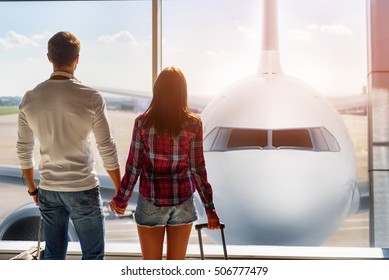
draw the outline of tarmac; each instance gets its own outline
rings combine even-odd
[[[336,233],[321,246],[325,247],[369,247],[369,216],[367,212],[362,214],[354,215],[345,220]],[[344,120],[353,141],[358,162],[358,178],[362,179],[366,179],[367,175],[367,116],[361,116],[343,115]],[[125,161],[127,157],[131,136],[133,121],[137,114],[131,112],[115,111],[109,111],[109,116],[111,124],[111,129],[117,146],[123,175]],[[17,115],[8,115],[4,116],[0,116],[0,135],[2,135],[2,141],[0,147],[0,164],[13,165],[18,165],[16,153],[17,121]],[[119,217],[108,217],[106,220],[106,242],[113,243],[138,243],[138,239],[135,222],[129,217],[117,218]],[[32,201],[28,195],[26,187],[15,186],[8,184],[0,184],[1,199],[0,210],[0,222],[11,211],[24,204]],[[105,172],[100,158],[96,156],[96,166],[97,172]],[[197,233],[194,228],[190,238],[190,244],[198,244]],[[39,152],[36,148],[35,156],[37,162],[39,159]],[[206,236],[203,243],[213,243]],[[95,155],[99,155],[96,150]]]

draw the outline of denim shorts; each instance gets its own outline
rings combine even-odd
[[[181,204],[176,206],[166,207],[158,207],[151,203],[141,195],[139,193],[137,205],[135,213],[135,220],[138,225],[151,227],[156,226],[164,226],[168,225],[173,226],[183,225],[192,223],[197,220],[198,217],[193,195],[188,200]]]

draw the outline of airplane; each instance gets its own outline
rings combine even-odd
[[[274,245],[319,246],[335,232],[347,216],[368,210],[368,182],[357,182],[356,160],[352,143],[339,113],[320,93],[307,83],[283,73],[281,66],[278,47],[277,0],[263,0],[263,36],[260,64],[257,73],[236,82],[206,105],[203,100],[189,101],[191,109],[201,112],[204,131],[204,151],[208,178],[213,188],[215,205],[222,222],[226,225],[225,232],[227,244],[242,245]],[[12,234],[16,234],[28,223],[23,218],[37,219],[40,211],[32,204],[13,210],[0,225],[0,241]],[[20,184],[21,173],[17,167],[1,166],[0,173],[1,180]],[[134,97],[141,99],[150,99],[152,94],[139,92],[95,87],[103,92]],[[106,202],[112,197],[113,187],[107,175],[98,174],[103,198]],[[198,195],[196,201],[201,223],[207,218]],[[219,233],[214,231],[205,231],[209,238],[216,243],[220,243]],[[137,187],[130,201],[130,208],[135,206],[137,194]],[[76,241],[77,237],[70,225],[69,240]],[[362,97],[356,106],[366,106],[367,99]],[[29,223],[29,227],[34,227],[36,223]],[[30,238],[25,235],[19,238]],[[344,102],[340,102],[344,110]]]
[[[353,146],[340,115],[325,98],[311,86],[282,72],[278,46],[277,1],[265,0],[263,11],[263,37],[260,65],[256,74],[238,81],[225,90],[220,96],[212,101],[202,113],[204,125],[204,149],[209,179],[215,191],[215,204],[226,226],[226,235],[231,244],[246,245],[320,245],[331,236],[347,216],[360,210],[361,199],[366,199],[366,191],[362,193],[357,186],[356,161]],[[209,232],[210,239],[217,240],[217,233]],[[366,189],[367,183],[361,185]]]

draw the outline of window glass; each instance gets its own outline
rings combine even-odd
[[[274,147],[279,148],[289,148],[293,147],[300,148],[312,149],[313,147],[309,131],[308,129],[294,129],[292,130],[274,130],[272,134],[273,135],[272,139],[272,143]]]
[[[334,137],[327,129],[323,128],[321,128],[321,131],[327,145],[329,150],[332,151],[339,151],[340,149],[340,148],[338,143]]]
[[[249,75],[255,75],[260,61],[260,56],[262,29],[262,1],[254,0],[163,0],[162,17],[162,67],[174,65],[182,69],[187,78],[189,95],[205,96],[209,98],[217,96],[231,84]],[[315,1],[299,0],[278,0],[279,45],[281,68],[285,74],[302,80],[315,88],[326,97],[339,96],[347,96],[363,94],[366,86],[367,69],[366,0],[319,0]],[[347,220],[338,233],[324,244],[330,246],[369,246],[369,214],[363,213]],[[276,136],[284,136],[275,139],[277,145],[291,144],[306,147],[314,151],[339,151],[339,146],[329,132],[317,127],[309,131],[311,141],[306,130],[299,139],[293,139],[290,132],[276,132]],[[358,161],[358,179],[368,180],[367,156],[367,116],[343,115],[350,135],[353,140]],[[226,151],[231,129],[220,129],[213,143],[211,151]],[[237,109],[230,114],[240,114]]]
[[[162,5],[162,67],[174,65],[180,67],[186,76],[188,83],[189,95],[216,96],[232,83],[242,78],[256,73],[260,62],[260,56],[262,29],[262,1],[254,0],[163,0]],[[364,0],[346,0],[342,1],[332,0],[313,1],[299,0],[278,0],[279,44],[281,67],[284,73],[303,80],[313,86],[323,94],[329,96],[360,94],[366,85],[367,62],[366,57],[366,5]]]
[[[46,56],[48,39],[58,31],[70,31],[81,40],[80,60],[74,75],[83,83],[94,87],[108,89],[119,89],[126,93],[133,93],[138,91],[151,92],[151,1],[46,1],[44,2],[0,2],[0,17],[2,23],[0,27],[0,76],[4,77],[0,86],[0,113],[11,112],[15,114],[0,117],[2,135],[9,135],[1,145],[0,159],[2,164],[18,165],[15,146],[17,133],[16,120],[17,107],[24,93],[48,78],[52,71],[51,66]],[[132,122],[128,115],[131,110],[141,102],[125,95],[110,94],[102,92],[106,100],[112,124],[112,129],[119,148],[122,161],[127,156],[129,144],[129,131],[132,131]],[[97,155],[97,171],[105,172]]]
[[[135,1],[22,1],[0,2],[0,74],[3,78],[0,85],[0,134],[3,139],[0,144],[0,165],[18,166],[15,146],[17,135],[17,107],[24,93],[49,77],[52,69],[46,58],[46,42],[56,31],[69,30],[80,38],[82,44],[80,62],[75,76],[85,84],[98,87],[119,89],[120,94],[128,89],[132,92],[151,92],[152,79],[151,74],[151,0]],[[162,67],[174,65],[182,69],[188,81],[189,95],[197,95],[211,98],[240,78],[256,73],[259,61],[262,19],[261,0],[162,0]],[[279,0],[279,24],[281,67],[286,74],[299,78],[311,84],[326,96],[361,94],[366,78],[366,5],[364,0],[327,0],[317,1],[295,0]],[[147,106],[147,101],[122,95],[103,93],[108,106],[112,132],[118,147],[122,168],[127,157],[133,122],[137,114]],[[266,146],[265,131],[255,132],[256,140],[249,140],[253,132],[218,128],[208,134],[203,148],[219,151],[229,148],[236,149],[239,145]],[[368,246],[368,214],[363,214],[345,223],[343,232],[349,237],[341,239],[348,244],[339,243],[337,235],[323,245],[336,246]],[[311,144],[305,134],[299,139],[290,138],[290,133],[278,132],[279,139],[289,139],[293,145],[311,146],[316,150],[338,151],[339,147],[331,133],[325,129],[315,128],[310,130]],[[366,116],[343,116],[350,128],[352,138],[357,135],[356,147],[359,163],[358,178],[367,178],[367,165],[365,139]],[[2,184],[1,191],[17,194],[3,201],[0,207],[0,221],[9,212],[25,202],[31,202],[24,188],[14,189]],[[112,228],[108,221],[107,226],[107,241],[133,241],[136,237],[129,237],[127,229]],[[100,174],[105,172],[96,150],[97,169]],[[239,135],[245,135],[246,141],[240,142]],[[280,146],[287,141],[275,139]],[[348,242],[350,236],[358,238]],[[35,153],[38,160],[39,149]]]
[[[265,130],[242,129],[241,129],[232,129],[230,135],[227,146],[227,149],[241,148],[259,148],[261,149],[267,146],[267,131]]]
[[[70,31],[81,40],[80,60],[74,76],[86,85],[105,90],[100,90],[106,101],[111,128],[118,150],[121,167],[123,173],[130,143],[133,124],[136,116],[146,105],[144,99],[128,96],[142,92],[151,92],[152,80],[151,64],[152,0],[142,1],[0,1],[0,76],[2,77],[0,85],[0,134],[2,139],[0,143],[0,164],[3,171],[5,166],[14,166],[19,172],[20,168],[16,152],[18,106],[24,93],[50,77],[52,67],[47,58],[47,42],[57,31]],[[0,207],[0,222],[11,211],[23,204],[32,202],[31,197],[27,195],[21,177],[16,188],[11,184],[0,182],[0,189],[3,198]],[[128,241],[128,228],[123,226],[118,230],[119,219],[107,219],[107,241]],[[107,175],[97,150],[94,139],[92,139],[97,173]],[[37,168],[39,161],[39,143],[37,140],[34,153]],[[106,211],[108,217],[115,216]]]
[[[296,149],[318,151],[338,152],[340,150],[338,142],[332,134],[325,128],[314,128],[274,130],[251,129],[239,128],[221,128],[217,127],[210,132],[204,139],[204,151],[224,151],[238,149]]]
[[[213,145],[217,135],[219,131],[219,128],[214,128],[209,134],[204,137],[203,144],[203,150],[205,151],[210,151]]]

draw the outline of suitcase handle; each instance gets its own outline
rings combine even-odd
[[[41,240],[41,235],[42,221],[42,217],[40,217],[40,219],[38,229],[38,242],[36,256],[35,256],[37,261],[38,260],[39,260],[41,256],[40,256]]]
[[[195,227],[196,230],[200,230],[204,228],[207,228],[208,227],[208,223],[203,223],[201,224],[196,224]],[[223,229],[225,228],[225,224],[221,223],[220,224],[220,228]]]
[[[196,223],[195,228],[198,232],[198,236],[200,249],[201,259],[204,260],[204,255],[202,239],[201,230],[208,227],[208,223],[204,223],[200,224],[197,224]],[[220,222],[220,227],[222,242],[224,254],[224,259],[226,260],[228,259],[227,250],[224,233],[225,224],[221,223]]]

